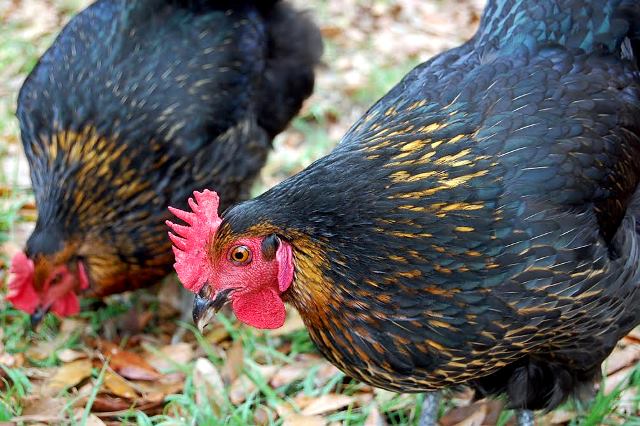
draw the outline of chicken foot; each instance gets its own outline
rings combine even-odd
[[[438,412],[441,400],[441,393],[436,391],[432,392],[426,392],[423,404],[419,422],[419,426],[437,426]]]

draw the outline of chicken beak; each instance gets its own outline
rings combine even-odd
[[[30,319],[30,324],[32,329],[35,330],[49,310],[50,306],[45,307],[41,305],[37,307],[37,309],[31,314]]]
[[[195,297],[192,314],[194,323],[196,324],[200,332],[202,333],[204,329],[212,320],[215,315],[228,301],[230,295],[234,289],[230,288],[217,292],[213,300],[209,300],[204,296],[202,291],[198,294]]]

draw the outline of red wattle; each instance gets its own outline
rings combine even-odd
[[[63,296],[59,298],[55,301],[51,307],[51,312],[61,317],[76,315],[80,312],[80,306],[78,298],[74,292],[68,292]]]
[[[267,288],[249,293],[234,295],[232,307],[237,318],[242,322],[253,327],[261,329],[275,329],[280,327],[284,324],[286,316],[286,312],[284,303],[279,296],[276,290]]]

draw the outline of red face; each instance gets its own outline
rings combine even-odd
[[[280,295],[289,287],[293,277],[293,268],[290,246],[276,237],[268,237],[270,242],[269,247],[264,247],[266,238],[262,237],[240,238],[224,249],[221,256],[212,262],[211,275],[208,283],[209,289],[204,291],[211,294],[211,299],[215,301],[218,297],[229,298],[234,312],[240,321],[257,328],[266,329],[278,328],[283,325],[285,318],[285,307]]]
[[[9,291],[7,298],[16,308],[31,314],[41,316],[49,310],[60,316],[76,315],[79,311],[79,302],[75,291],[85,289],[89,286],[88,279],[82,263],[78,261],[76,274],[72,273],[66,265],[58,265],[52,268],[47,277],[37,289],[35,285],[35,271],[34,262],[21,252],[15,255],[12,261],[10,272],[14,274],[9,283]]]
[[[206,190],[202,192],[194,192],[195,201],[191,198],[188,203],[193,211],[187,212],[172,208],[169,209],[179,218],[186,222],[189,226],[166,222],[176,234],[169,234],[174,244],[174,251],[176,259],[175,268],[179,278],[186,288],[198,294],[194,308],[194,318],[201,326],[207,322],[212,310],[217,310],[229,299],[236,315],[242,322],[258,328],[269,329],[277,328],[283,325],[285,318],[285,310],[281,295],[292,284],[294,272],[292,250],[289,244],[274,235],[241,238],[223,248],[220,253],[213,256],[209,252],[221,222],[217,214],[218,197],[215,192]]]

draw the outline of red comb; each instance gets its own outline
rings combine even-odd
[[[189,198],[188,202],[192,212],[185,211],[171,207],[168,208],[175,216],[188,224],[188,226],[176,224],[170,221],[165,221],[174,233],[169,232],[169,236],[174,245],[173,249],[176,261],[174,267],[180,280],[185,288],[193,292],[198,292],[206,282],[211,273],[211,269],[207,255],[207,249],[209,242],[213,237],[221,222],[218,212],[219,198],[216,192],[205,190],[201,192],[194,191],[194,198]]]

